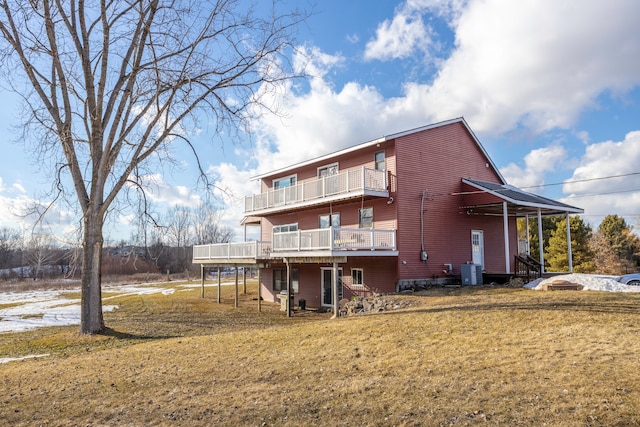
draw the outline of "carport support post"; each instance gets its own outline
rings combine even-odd
[[[219,265],[217,268],[217,277],[218,281],[217,294],[217,303],[220,304],[221,302],[221,268]]]
[[[539,259],[541,266],[541,273],[545,273],[544,252],[544,242],[543,238],[542,221],[541,210],[539,207],[537,211],[538,223],[538,229],[539,251]]]
[[[510,262],[509,234],[508,219],[508,206],[506,200],[503,203],[503,217],[504,239],[504,243],[505,265],[506,273],[511,273]]]
[[[529,214],[526,214],[526,254],[530,256],[530,229],[529,218]]]
[[[237,307],[239,306],[238,302],[239,292],[239,276],[238,267],[236,264],[235,269],[235,298],[234,307],[238,308]]]
[[[572,251],[571,239],[570,222],[570,216],[568,211],[566,214],[566,223],[567,241],[568,259],[569,273],[573,273]]]

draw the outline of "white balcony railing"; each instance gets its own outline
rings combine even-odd
[[[245,214],[253,213],[259,211],[281,207],[286,207],[320,200],[329,197],[352,193],[363,194],[368,191],[387,193],[387,176],[385,171],[377,170],[363,167],[358,169],[351,169],[337,174],[304,181],[292,186],[275,189],[259,194],[245,197]]]
[[[193,246],[193,262],[197,263],[209,261],[221,261],[239,259],[263,259],[278,258],[280,253],[293,252],[327,252],[363,250],[378,251],[396,251],[396,230],[332,228],[325,229],[303,230],[273,234],[273,242],[223,243],[219,244],[197,245]]]
[[[271,251],[271,242],[266,242],[255,241],[251,242],[229,243],[198,245],[194,245],[193,250],[193,261],[198,262],[208,260],[225,259],[223,260],[238,259],[251,259],[268,258]]]
[[[302,230],[273,234],[273,254],[280,252],[318,251],[327,250],[331,251],[350,250],[396,250],[396,234],[394,230],[360,229],[338,228],[324,228],[326,229]]]

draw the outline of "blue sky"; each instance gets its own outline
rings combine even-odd
[[[194,136],[205,167],[233,197],[223,196],[220,203],[225,224],[236,228],[242,216],[242,197],[257,191],[257,184],[248,178],[267,171],[385,135],[463,115],[509,183],[586,209],[584,218],[595,226],[606,214],[620,214],[640,229],[640,28],[637,24],[640,1],[475,0],[344,1],[324,0],[315,6],[315,14],[299,29],[298,48],[291,61],[306,67],[310,80],[290,82],[285,98],[278,101],[284,117],[265,116],[251,124],[254,132],[252,140],[235,141],[203,131]],[[15,96],[2,91],[0,135],[4,149],[0,164],[0,226],[25,226],[25,220],[11,215],[49,183],[19,145],[8,143],[20,135],[11,126],[21,106]],[[173,205],[191,205],[202,196],[195,190],[194,159],[176,147],[176,157],[182,161],[182,168],[157,172],[152,198],[159,212]],[[112,239],[127,238],[132,212],[113,213],[106,233]],[[58,230],[74,223],[74,215],[61,206],[49,220]],[[307,8],[307,1],[288,1]]]

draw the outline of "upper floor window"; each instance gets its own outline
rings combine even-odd
[[[339,170],[338,163],[333,164],[321,167],[318,168],[318,178],[323,178],[321,177],[328,176],[337,175]]]
[[[328,214],[320,215],[319,218],[319,228],[341,227],[340,226],[340,213],[331,213],[333,214]]]
[[[288,187],[292,186],[296,184],[297,179],[296,175],[292,175],[292,176],[285,177],[273,180],[273,188],[276,189]]]
[[[373,207],[365,207],[367,208],[363,208],[359,209],[359,227],[362,228],[372,228],[373,226]]]
[[[291,223],[293,224],[274,225],[273,228],[273,233],[281,233],[286,232],[297,231],[298,229],[298,224],[296,223]]]
[[[383,151],[379,151],[374,154],[374,157],[375,169],[383,171],[386,170],[385,157],[385,152]]]

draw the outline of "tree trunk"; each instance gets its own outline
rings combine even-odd
[[[81,333],[86,334],[97,334],[103,332],[105,328],[102,309],[101,290],[101,270],[103,238],[102,233],[103,219],[100,213],[91,211],[86,213],[84,224],[83,249],[83,260],[81,278],[82,293],[81,300]]]

